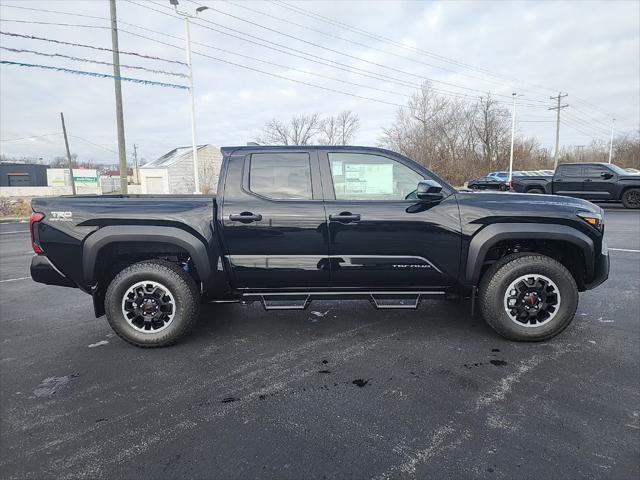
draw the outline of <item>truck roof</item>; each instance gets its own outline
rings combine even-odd
[[[605,162],[567,162],[565,163],[561,163],[557,166],[566,165],[600,165],[598,166],[607,165],[611,165]]]
[[[394,153],[387,149],[377,147],[348,145],[288,145],[248,145],[244,146],[237,146],[221,147],[220,150],[224,155],[228,155],[236,151],[240,151],[249,150],[253,151],[258,150],[290,150],[294,151],[314,149],[321,150],[363,151],[364,150],[373,151],[381,153]]]

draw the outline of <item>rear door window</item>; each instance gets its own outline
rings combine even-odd
[[[558,169],[562,177],[578,177],[582,176],[582,165],[560,165]]]
[[[296,199],[303,200],[312,199],[311,172],[309,153],[260,153],[251,155],[249,179],[249,190],[254,193],[272,199]]]

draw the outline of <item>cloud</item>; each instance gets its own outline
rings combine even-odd
[[[393,118],[396,107],[321,90],[207,58],[201,54],[361,96],[403,104],[413,89],[315,63],[308,54],[321,57],[323,63],[337,62],[416,84],[428,78],[497,94],[523,93],[523,101],[546,101],[559,89],[569,93],[570,114],[581,119],[597,118],[601,123],[593,122],[594,135],[606,137],[611,116],[589,106],[584,100],[616,114],[619,128],[639,128],[640,40],[638,21],[640,10],[638,2],[361,2],[329,1],[295,3],[299,7],[436,55],[414,52],[266,2],[210,4],[221,12],[205,11],[199,23],[231,34],[227,35],[192,24],[192,40],[213,48],[194,45],[194,76],[196,96],[198,141],[222,145],[243,144],[256,138],[266,120],[319,111],[327,116],[348,108],[360,114],[362,127],[356,140],[358,144],[372,145]],[[71,149],[83,159],[116,163],[117,148],[113,81],[3,65],[0,69],[0,138],[5,139],[60,132],[59,112],[64,110],[69,132],[108,148],[100,148],[72,137]],[[189,97],[185,91],[122,82],[128,153],[136,143],[142,156],[150,160],[179,145],[191,143]],[[182,21],[121,0],[117,5],[120,24],[120,48],[184,62]],[[13,0],[0,6],[2,20],[17,19],[108,27],[108,2],[85,1],[33,1],[26,3]],[[106,47],[111,45],[109,29],[23,24],[2,21],[2,30]],[[64,144],[58,135],[26,141],[1,143],[3,155],[51,158],[64,153]],[[83,57],[109,62],[111,53],[2,36],[1,45]],[[1,59],[53,65],[111,74],[111,67],[2,51]],[[521,123],[520,133],[538,136],[543,144],[552,145],[556,126],[549,123]],[[121,55],[121,62],[160,69],[185,72],[180,65]],[[202,21],[207,20],[255,37],[252,42],[276,42],[293,56],[229,36],[240,34]],[[545,103],[537,108],[522,106],[518,118],[554,118]],[[591,137],[563,126],[561,143],[587,144]],[[184,79],[122,69],[123,75],[186,84]],[[9,8],[9,4],[102,17],[95,19]],[[287,66],[286,70],[219,51],[215,47]],[[387,93],[329,80],[319,74],[391,91]],[[170,14],[163,1],[145,5]],[[132,27],[124,22],[177,37],[171,38]],[[469,64],[496,73],[498,77],[465,67]],[[437,83],[435,87],[480,95]],[[221,14],[226,12],[255,23],[251,24]],[[449,57],[462,63],[447,63],[439,57]],[[318,75],[306,75],[288,69],[306,70]],[[141,34],[153,40],[144,39],[126,32]],[[255,24],[260,24],[280,32],[266,30]],[[270,18],[242,7],[266,13]],[[308,44],[289,37],[302,37]]]

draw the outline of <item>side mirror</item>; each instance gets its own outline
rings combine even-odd
[[[432,180],[423,180],[418,183],[416,192],[416,196],[419,200],[426,201],[440,201],[443,197],[442,190],[442,186],[436,182]]]
[[[608,172],[601,172],[600,175],[603,178],[608,180],[609,179],[613,177],[613,174]]]

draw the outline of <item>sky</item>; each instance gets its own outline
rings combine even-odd
[[[191,23],[197,141],[218,146],[243,145],[258,138],[266,121],[317,112],[326,116],[352,109],[362,121],[354,144],[377,145],[383,128],[392,124],[396,111],[421,82],[429,80],[448,95],[468,101],[489,92],[511,109],[511,93],[518,93],[517,134],[537,137],[542,145],[552,147],[555,140],[555,112],[548,110],[559,90],[567,94],[560,139],[563,146],[589,144],[594,138],[608,141],[612,118],[616,117],[615,132],[638,130],[640,123],[640,1],[540,1],[536,2],[436,1],[203,1],[180,0],[180,9],[193,14],[199,5],[210,6]],[[2,63],[0,69],[0,144],[3,155],[20,158],[41,158],[46,161],[65,154],[59,114],[64,111],[71,151],[84,161],[117,163],[117,145],[114,80]],[[113,74],[108,0],[0,0],[1,31],[93,46],[97,49],[0,34],[1,61],[44,65],[109,75]],[[167,0],[117,0],[120,51],[162,58],[158,60],[120,53],[121,64],[157,71],[123,68],[121,76],[185,86],[186,77],[157,73],[158,70],[185,75],[184,21],[175,15]],[[131,160],[135,143],[140,159],[153,160],[175,147],[191,145],[190,101],[188,90],[122,81],[127,156]],[[99,64],[14,50],[30,50],[48,54],[58,54],[107,63]]]

